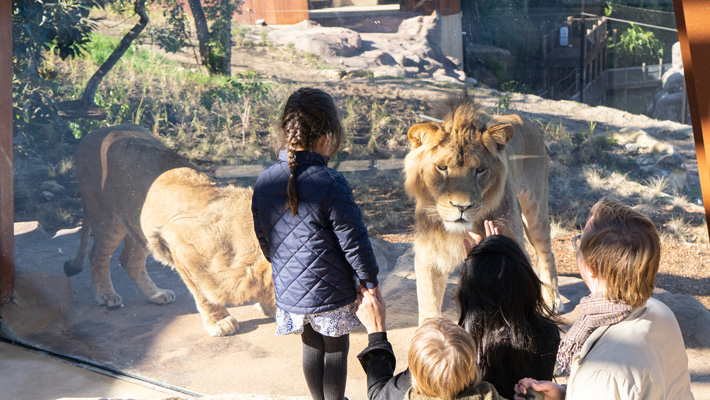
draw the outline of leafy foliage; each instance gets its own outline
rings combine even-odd
[[[241,13],[240,7],[243,2],[240,0],[208,0],[205,4],[204,10],[207,18],[211,23],[209,48],[210,46],[210,50],[208,62],[208,67],[211,72],[224,74],[229,72],[229,63],[231,63],[231,51],[228,46],[231,46],[231,21],[235,12]]]
[[[178,52],[190,44],[190,32],[187,21],[187,16],[182,7],[178,4],[176,0],[164,0],[163,16],[166,18],[167,26],[155,28],[155,39],[158,45],[166,51],[172,53]]]
[[[15,74],[28,74],[34,77],[39,77],[38,66],[43,57],[42,51],[50,50],[56,53],[63,59],[70,57],[75,57],[81,53],[89,40],[89,35],[95,26],[87,18],[91,9],[102,5],[95,0],[49,0],[43,1],[21,0],[13,0],[12,15],[13,41],[13,69]]]
[[[195,25],[210,26],[203,37],[197,30],[197,38],[200,43],[202,58],[201,63],[206,66],[211,73],[230,75],[231,52],[232,20],[234,13],[241,13],[242,0],[205,0],[203,9],[205,13],[192,11]],[[184,9],[176,0],[160,0],[165,9],[162,14],[166,17],[167,27],[155,29],[157,44],[168,52],[178,52],[191,43],[189,39],[191,34]],[[194,7],[201,7],[200,2],[195,2]],[[206,20],[201,20],[203,15]]]
[[[608,47],[611,54],[609,58],[614,60],[615,64],[620,67],[631,66],[637,66],[643,63],[657,63],[659,58],[663,58],[663,45],[656,37],[653,32],[645,30],[638,25],[632,24],[625,32],[620,35],[619,40],[616,44],[610,44]]]
[[[51,63],[44,62],[47,57],[66,59],[74,58],[83,54],[90,40],[90,34],[95,26],[88,18],[90,10],[95,7],[103,7],[97,0],[47,0],[43,1],[21,0],[13,0],[12,7],[13,55],[12,61],[13,71],[13,126],[15,146],[15,154],[19,163],[37,155],[41,147],[54,146],[70,133],[66,124],[62,124],[55,103],[59,89]],[[57,151],[56,157],[61,157],[61,151]]]

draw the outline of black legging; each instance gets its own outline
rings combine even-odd
[[[303,332],[301,336],[303,344],[303,371],[311,395],[314,400],[343,400],[344,396],[347,376],[347,358],[349,350],[349,334],[338,337],[325,336],[315,331],[310,324],[305,324]]]

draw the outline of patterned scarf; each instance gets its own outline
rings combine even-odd
[[[571,327],[560,344],[557,356],[557,361],[556,374],[563,375],[569,375],[570,371],[570,366],[574,355],[581,351],[583,345],[596,328],[603,326],[612,325],[617,323],[624,319],[631,311],[632,307],[623,302],[612,302],[606,299],[604,295],[592,294],[581,299],[580,303],[583,313],[580,317]]]

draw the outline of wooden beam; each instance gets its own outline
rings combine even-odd
[[[681,51],[690,112],[696,149],[698,169],[706,218],[706,223],[710,233],[710,168],[707,157],[710,149],[710,23],[710,10],[707,0],[673,0]]]
[[[12,34],[11,1],[0,1],[0,307],[12,298],[14,291],[14,201],[13,176],[13,136],[12,113]]]

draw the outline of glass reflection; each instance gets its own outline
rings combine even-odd
[[[237,227],[251,215],[234,213],[210,220],[197,204],[182,205],[193,214],[181,221],[156,221],[156,229],[169,223],[184,224],[173,232],[186,236],[174,259],[161,258],[145,234],[119,244],[125,234],[142,226],[146,192],[160,174],[129,169],[166,155],[159,152],[131,153],[131,159],[107,157],[87,166],[74,157],[80,141],[99,129],[128,123],[144,128],[160,148],[178,155],[190,168],[201,172],[222,191],[230,185],[249,189],[264,167],[276,161],[278,120],[287,96],[301,86],[319,87],[335,97],[346,136],[330,166],[344,174],[352,187],[377,253],[393,330],[411,331],[418,323],[412,254],[416,201],[405,192],[402,167],[411,147],[408,128],[427,121],[447,96],[465,87],[484,111],[494,117],[517,114],[543,132],[547,151],[552,250],[560,276],[576,275],[576,262],[568,244],[586,219],[589,206],[602,196],[615,197],[648,213],[663,233],[665,258],[657,287],[695,296],[708,308],[710,296],[694,276],[707,276],[705,249],[699,257],[688,257],[686,243],[707,243],[697,166],[671,1],[469,1],[295,0],[279,9],[262,2],[131,1],[45,1],[13,0],[13,90],[15,182],[16,302],[2,308],[3,320],[23,342],[42,349],[193,393],[308,394],[301,372],[298,337],[275,338],[270,306],[259,296],[200,299],[176,261],[189,248],[229,244],[229,257],[251,245],[251,233],[237,228],[225,238],[219,224]],[[365,399],[365,379],[354,358],[367,339],[363,329],[353,334],[347,398]],[[80,167],[97,176],[96,189],[109,200],[90,205],[82,190]],[[157,215],[187,197],[182,191],[159,194],[149,208]],[[211,274],[212,285],[233,294],[242,290],[221,275]],[[229,314],[234,320],[225,337],[213,337],[208,332]],[[98,215],[92,239],[81,237],[91,208]],[[444,315],[456,318],[449,285],[442,301]],[[188,236],[198,223],[212,230],[207,239]],[[111,207],[128,207],[132,220],[110,215]],[[102,259],[103,270],[92,274],[91,258]],[[114,172],[101,170],[106,160],[116,161]],[[209,216],[230,211],[218,204]],[[145,270],[133,268],[148,254]]]

